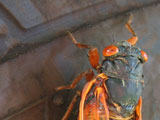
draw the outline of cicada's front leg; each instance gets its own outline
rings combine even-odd
[[[95,47],[88,45],[77,42],[77,41],[73,35],[71,34],[73,33],[68,32],[69,35],[75,45],[79,48],[85,48],[89,49],[88,55],[90,64],[94,69],[99,70],[100,66],[99,61],[99,56],[98,49]]]
[[[93,70],[90,69],[86,71],[81,73],[81,74],[76,77],[70,85],[62,86],[57,87],[56,89],[57,91],[67,89],[74,89],[80,80],[82,80],[83,77],[85,77],[87,81],[91,81],[93,79],[94,75],[94,74]]]

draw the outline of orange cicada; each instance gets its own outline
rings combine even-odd
[[[87,45],[83,44],[77,42],[73,35],[69,31],[68,33],[72,40],[75,45],[79,48],[85,48],[89,49],[88,55],[91,66],[96,70],[98,74],[94,76],[93,70],[89,70],[80,74],[79,76],[75,78],[71,85],[58,87],[57,90],[70,89],[75,88],[77,83],[84,77],[86,77],[87,82],[82,91],[83,92],[77,92],[77,95],[73,99],[66,113],[62,119],[67,120],[75,102],[78,96],[81,96],[81,99],[79,107],[79,111],[78,120],[142,120],[142,116],[141,112],[142,106],[142,99],[141,95],[144,82],[142,73],[143,65],[148,59],[147,55],[144,51],[137,47],[135,45],[138,40],[136,34],[130,25],[132,21],[132,17],[131,15],[126,24],[126,28],[132,33],[132,37],[127,40],[118,42],[114,45],[107,46],[103,51],[104,58],[101,65],[99,62],[99,56],[98,49],[92,46]]]

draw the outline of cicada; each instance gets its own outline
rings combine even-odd
[[[57,90],[70,89],[75,88],[78,82],[84,77],[86,78],[87,82],[84,87],[82,91],[77,93],[73,99],[67,111],[62,120],[67,120],[71,112],[76,101],[78,96],[82,96],[81,97],[79,108],[79,114],[77,118],[79,120],[142,120],[142,112],[141,114],[142,106],[142,98],[141,96],[144,85],[143,76],[142,69],[143,71],[143,65],[148,59],[147,53],[134,45],[138,42],[138,38],[136,34],[131,26],[132,19],[132,15],[131,15],[125,25],[126,27],[132,35],[128,40],[120,41],[113,45],[108,45],[110,46],[105,47],[102,53],[104,58],[101,64],[99,62],[99,54],[97,48],[89,45],[78,43],[74,36],[69,32],[68,33],[72,40],[75,45],[79,48],[85,48],[89,50],[88,53],[89,62],[93,69],[97,70],[97,75],[94,75],[92,68],[82,73],[75,78],[71,85],[63,86],[58,87]]]

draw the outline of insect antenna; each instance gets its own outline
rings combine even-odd
[[[111,42],[114,44],[116,43],[115,37],[114,37],[113,31],[108,26],[105,26],[105,28],[104,27],[103,25],[101,25],[102,30],[103,29],[104,32],[107,29],[111,35]],[[105,29],[105,28],[107,28]]]
[[[110,28],[111,34],[112,39],[111,39],[114,44],[116,44],[116,41],[112,30]]]

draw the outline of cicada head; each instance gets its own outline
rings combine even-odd
[[[107,46],[103,51],[104,59],[102,63],[102,67],[101,68],[102,72],[106,73],[108,76],[117,78],[125,80],[134,79],[138,80],[141,79],[142,79],[142,71],[143,63],[145,63],[148,59],[147,54],[138,47],[135,46],[131,44],[127,41],[120,41],[115,45]]]

